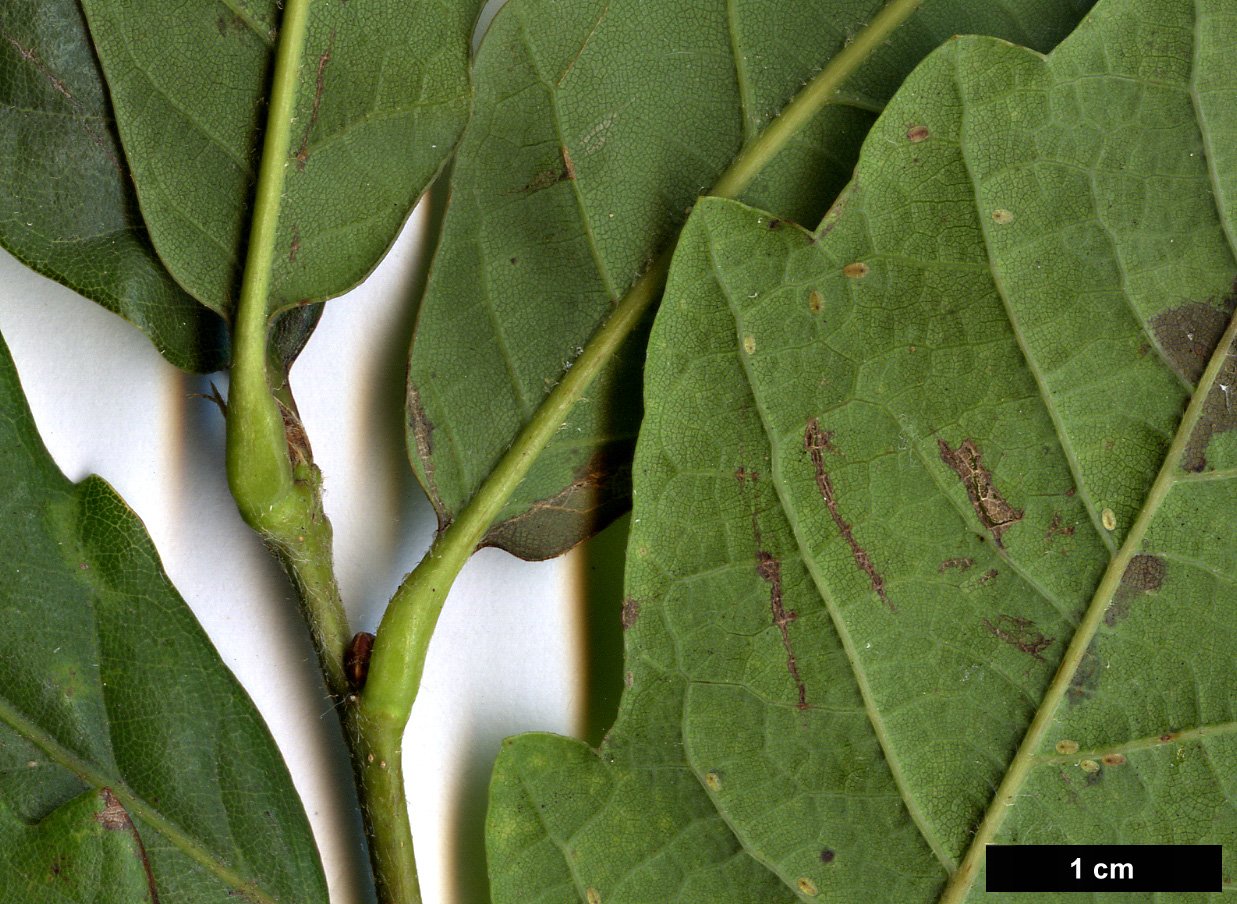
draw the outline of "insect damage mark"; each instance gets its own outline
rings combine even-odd
[[[1054,642],[1054,638],[1048,638],[1038,631],[1034,622],[1022,617],[999,614],[993,622],[985,618],[980,620],[983,627],[999,639],[1042,662],[1046,661],[1041,654]]]
[[[329,36],[327,47],[319,58],[316,77],[316,85],[310,120],[306,128],[299,148],[294,157],[297,163],[298,171],[304,169],[305,163],[309,155],[308,144],[310,134],[317,122],[324,83],[324,73],[326,65],[330,61],[336,32],[332,30]]]
[[[757,529],[757,571],[761,578],[770,584],[770,607],[774,626],[778,628],[787,656],[787,668],[797,688],[797,706],[801,711],[809,707],[806,698],[806,689],[797,667],[797,660],[792,648],[788,627],[797,617],[795,610],[787,610],[784,605],[781,571],[781,562],[764,550],[759,548],[759,533]]]
[[[982,455],[973,441],[967,438],[955,451],[943,440],[938,440],[941,460],[955,472],[963,483],[974,510],[981,523],[991,534],[998,548],[1003,548],[1002,534],[1022,520],[1023,512],[1015,509],[1004,499],[994,485],[991,474],[982,464]]]
[[[975,561],[970,557],[959,557],[957,558],[952,558],[942,561],[938,569],[938,573],[942,573],[951,568],[955,568],[961,571],[965,571],[972,567]]]
[[[92,127],[92,123],[99,118],[97,113],[93,114],[86,111],[66,85],[64,79],[57,76],[39,57],[33,47],[24,46],[21,41],[0,29],[0,37],[16,48],[23,61],[33,67],[57,93],[63,96],[73,108],[73,119],[97,146],[104,156],[123,178],[127,178],[114,150],[114,143]]]
[[[625,597],[622,603],[621,614],[621,623],[624,630],[630,629],[635,623],[638,617],[640,609],[640,605],[639,601],[631,597]]]
[[[855,564],[868,576],[872,588],[889,608],[896,613],[897,609],[887,598],[883,576],[878,573],[870,556],[859,544],[854,536],[852,528],[840,515],[833,485],[824,465],[824,452],[828,451],[834,454],[840,454],[832,443],[832,432],[821,430],[817,418],[812,418],[805,427],[804,446],[808,452],[814,468],[817,487],[837,528],[850,547]]]

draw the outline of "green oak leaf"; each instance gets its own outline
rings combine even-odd
[[[75,485],[60,473],[38,437],[7,349],[0,340],[0,504],[5,526],[0,546],[0,901],[105,900],[115,880],[117,900],[137,901],[155,893],[162,902],[251,901],[326,904],[326,885],[308,822],[279,752],[251,701],[226,667],[167,577],[139,519],[101,478],[92,476]]]
[[[9,900],[33,904],[70,901],[97,904],[156,904],[152,878],[141,840],[126,811],[109,789],[89,790],[61,806],[32,827],[13,815],[6,801],[0,798],[0,869],[5,877]]]
[[[678,231],[696,197],[711,188],[737,152],[769,123],[804,84],[861,30],[885,0],[587,0],[567,5],[545,0],[513,0],[496,16],[474,62],[475,104],[452,177],[452,199],[413,341],[408,388],[408,444],[413,464],[443,523],[453,520],[619,298]],[[914,65],[942,41],[959,32],[991,33],[1047,51],[1071,29],[1089,4],[1083,0],[924,3],[846,84],[836,100],[768,165],[743,198],[799,222],[815,222],[850,176],[860,143],[878,112]],[[595,385],[521,485],[484,541],[532,559],[555,556],[600,528],[629,505],[630,460],[640,413],[638,382],[645,338],[642,330]]]
[[[364,278],[384,254],[418,198],[452,150],[466,119],[469,101],[468,48],[481,0],[453,0],[411,4],[400,0],[332,1],[311,6],[277,240],[270,301],[271,312],[341,294]],[[280,7],[278,0],[196,0],[172,4],[159,0],[83,0],[144,218],[159,256],[181,285],[208,307],[228,315],[234,306],[248,238],[251,197],[266,114],[265,93],[272,64]]]
[[[170,362],[184,369],[208,373],[227,363],[227,337],[222,319],[196,302],[172,279],[154,253],[144,227],[83,15],[76,0],[8,0],[0,6],[0,193],[10,201],[0,214],[0,244],[25,264],[108,308],[141,328]]]
[[[626,583],[627,686],[617,721],[598,754],[569,739],[529,736],[507,743],[495,774],[488,831],[496,901],[687,902],[720,869],[778,885],[781,900],[898,902],[1023,900],[983,891],[983,844],[1223,844],[1226,888],[1237,872],[1237,617],[1237,410],[1229,402],[1237,374],[1235,299],[1237,20],[1226,0],[1107,0],[1049,57],[986,38],[958,38],[939,49],[905,83],[868,136],[854,180],[814,234],[732,201],[701,201],[684,231],[650,343]]]

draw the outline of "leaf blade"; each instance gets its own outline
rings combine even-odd
[[[699,3],[688,16],[677,6],[649,27],[647,4],[581,4],[567,19],[552,5],[524,1],[501,12],[477,55],[475,111],[453,177],[453,200],[413,343],[409,382],[408,443],[413,465],[445,524],[458,514],[537,403],[562,375],[617,298],[673,236],[697,195],[715,183],[746,137],[766,122],[881,4],[736,4]],[[635,337],[534,468],[487,542],[528,558],[546,558],[567,549],[625,509],[628,455],[640,409],[630,382],[639,366],[644,339]],[[848,176],[859,138],[903,74],[941,38],[971,24],[930,4],[875,57],[871,70],[849,87],[845,106],[833,105],[777,158],[744,197],[792,218],[816,217]],[[1076,20],[1076,4],[1025,4],[1007,17],[978,15],[975,24],[1020,33],[1020,21],[1048,46]],[[470,356],[453,354],[457,335],[464,335]],[[780,52],[743,63],[776,46]],[[620,63],[629,51],[640,58]]]
[[[14,0],[0,13],[0,91],[6,102],[0,109],[0,176],[12,201],[0,218],[0,243],[25,264],[108,308],[141,328],[170,363],[187,370],[210,373],[227,361],[228,347],[223,321],[192,299],[177,285],[155,255],[140,216],[103,83],[79,6],[69,0]]]
[[[411,9],[405,4],[386,2],[380,10],[341,3],[316,5],[311,14],[296,113],[297,132],[288,162],[285,203],[280,221],[270,313],[340,294],[364,278],[383,255],[417,199],[453,147],[467,113],[467,49],[479,0],[461,0]],[[108,83],[143,213],[156,248],[176,279],[205,305],[225,315],[232,309],[244,255],[250,198],[264,114],[264,96],[278,19],[276,2],[232,5],[208,1],[178,6],[88,0],[84,4]],[[378,18],[385,24],[380,35],[370,25]]]
[[[954,40],[917,69],[871,132],[852,186],[814,235],[771,225],[770,215],[730,202],[702,201],[683,235],[650,346],[627,585],[629,688],[599,761],[605,766],[627,749],[689,767],[750,858],[802,894],[827,900],[978,900],[982,843],[1231,843],[1237,811],[1229,779],[1235,722],[1228,659],[1237,637],[1223,601],[1232,597],[1233,539],[1223,527],[1237,504],[1225,389],[1231,364],[1231,288],[1237,269],[1227,211],[1209,200],[1228,177],[1204,152],[1207,118],[1196,115],[1190,83],[1195,33],[1232,44],[1223,28],[1193,22],[1190,4],[1106,2],[1049,58],[981,39]],[[1199,365],[1193,328],[1212,365]],[[553,808],[552,784],[537,802]]]
[[[232,892],[257,900],[326,901],[326,886],[307,820],[281,758],[260,717],[166,577],[141,523],[105,482],[94,476],[74,485],[60,474],[38,437],[6,348],[0,352],[0,474],[10,522],[3,538],[0,661],[0,750],[6,778],[1,789],[9,824],[44,825],[70,801],[108,789],[131,819],[162,900],[215,900]],[[0,879],[5,898],[22,899],[22,872],[5,873]]]

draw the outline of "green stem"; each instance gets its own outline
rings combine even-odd
[[[961,864],[950,880],[940,900],[940,904],[955,904],[967,899],[985,855],[986,845],[992,843],[1036,762],[1036,755],[1067,691],[1132,559],[1142,548],[1144,538],[1161,504],[1181,477],[1180,462],[1201,416],[1206,401],[1237,338],[1237,319],[1235,315],[1220,339],[1186,409],[1178,430],[1140,512],[1106,570],[1035,716],[1025,735]]]
[[[405,579],[389,605],[378,632],[361,706],[367,711],[391,716],[400,726],[406,724],[419,686],[430,639],[451,584],[532,464],[564,422],[568,414],[659,295],[668,272],[674,243],[657,256],[643,276],[630,288],[523,430],[476,494],[449,527],[438,536],[424,559]],[[757,138],[747,145],[720,178],[710,195],[731,198],[739,196],[769,161],[824,107],[832,102],[840,85],[915,9],[922,0],[891,0],[859,35],[833,59]]]
[[[227,414],[227,468],[230,488],[245,521],[263,534],[286,524],[293,481],[282,415],[267,380],[268,300],[280,204],[291,141],[291,124],[297,92],[299,68],[307,33],[309,0],[287,0],[280,28],[265,136],[258,174],[250,235],[239,300],[233,320],[233,351]]]

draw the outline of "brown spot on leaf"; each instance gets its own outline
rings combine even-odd
[[[1005,500],[995,486],[990,472],[982,464],[982,455],[973,441],[967,438],[956,451],[943,440],[938,440],[941,460],[955,472],[963,483],[974,510],[981,523],[991,534],[997,546],[1003,548],[1002,534],[1022,520],[1023,512],[1015,509]]]
[[[1119,621],[1128,615],[1130,609],[1145,593],[1159,589],[1162,584],[1166,568],[1164,560],[1156,556],[1143,554],[1132,558],[1121,578],[1121,585],[1117,588],[1109,605],[1104,614],[1104,623],[1111,628]]]
[[[778,218],[771,218],[767,224],[767,228],[771,231],[777,231],[781,229],[783,225],[783,221]]]
[[[623,601],[621,611],[621,623],[624,630],[630,629],[635,623],[638,617],[640,609],[640,605],[639,601],[631,597],[626,597]]]
[[[820,853],[820,861],[825,864],[832,863],[836,858],[836,852],[831,849],[823,848]]]
[[[439,531],[444,530],[451,520],[441,499],[434,481],[433,446],[433,436],[434,426],[428,418],[422,405],[417,387],[410,382],[407,391],[407,408],[410,428],[412,432],[415,451],[424,468],[424,487],[437,514]]]
[[[919,124],[908,129],[906,136],[909,141],[916,143],[926,140],[929,136],[929,129],[925,126]]]
[[[813,289],[808,296],[808,306],[811,313],[815,314],[819,313],[823,308],[823,298],[818,290]]]
[[[734,472],[735,479],[739,481],[741,487],[745,487],[748,480],[755,482],[759,480],[760,474],[753,470],[749,470],[742,466]]]
[[[562,146],[561,151],[564,167],[564,178],[574,180],[576,176],[572,159],[570,154],[566,146]]]
[[[981,620],[982,625],[997,638],[1032,656],[1041,662],[1045,661],[1041,653],[1054,642],[1054,638],[1048,638],[1038,631],[1033,621],[1022,617],[1000,614],[993,622],[985,618]]]
[[[1048,543],[1057,535],[1068,537],[1074,535],[1076,528],[1074,524],[1063,526],[1063,520],[1060,512],[1054,512],[1051,522],[1045,535],[1044,542]]]
[[[1007,209],[1001,208],[993,210],[991,214],[992,220],[999,225],[1005,225],[1011,223],[1015,218],[1012,212]]]
[[[1203,403],[1202,410],[1182,455],[1182,468],[1187,471],[1197,473],[1206,469],[1207,463],[1205,452],[1212,439],[1217,435],[1237,428],[1237,380],[1237,359],[1231,347]]]
[[[359,632],[353,637],[346,650],[344,660],[345,673],[351,687],[358,691],[364,688],[368,674],[369,662],[375,638],[373,634],[366,632]]]
[[[1078,666],[1070,680],[1069,686],[1066,692],[1066,698],[1070,704],[1077,704],[1090,697],[1096,688],[1100,664],[1098,658],[1088,649],[1083,655]]]
[[[1153,555],[1141,554],[1133,557],[1122,575],[1121,582],[1126,585],[1139,590],[1150,591],[1158,590],[1162,584],[1166,568],[1164,559]]]
[[[992,568],[987,571],[979,578],[978,582],[981,586],[989,584],[992,581],[998,576],[998,572],[996,568]]]
[[[955,568],[961,571],[966,571],[975,564],[971,557],[960,557],[947,559],[941,562],[938,572],[942,573],[951,568]]]
[[[1151,321],[1151,326],[1162,353],[1172,368],[1193,386],[1199,380],[1231,316],[1231,304],[1228,312],[1206,304],[1192,302],[1164,312]]]
[[[866,276],[870,271],[870,267],[862,261],[850,263],[843,267],[843,274],[849,278],[854,279],[860,279]]]
[[[299,250],[300,242],[299,229],[297,225],[293,223],[292,232],[292,238],[289,256],[289,262],[294,264]]]
[[[1104,766],[1120,766],[1127,763],[1127,758],[1124,754],[1118,753],[1106,754],[1100,759]]]
[[[896,613],[896,608],[887,598],[883,576],[878,573],[870,556],[859,544],[853,534],[852,528],[840,515],[832,483],[824,464],[824,452],[828,451],[834,454],[840,454],[831,442],[832,432],[821,430],[817,418],[812,418],[805,427],[804,446],[812,461],[818,489],[838,530],[850,547],[855,564],[868,576],[872,588],[886,605]]]

